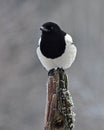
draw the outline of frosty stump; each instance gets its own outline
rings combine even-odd
[[[72,129],[74,125],[74,123],[73,125],[75,115],[73,111],[72,112],[73,103],[71,95],[67,88],[67,77],[64,70],[59,68],[55,69],[57,70],[54,69],[49,71],[48,76],[48,83],[47,88],[48,86],[48,92],[46,108],[46,113],[45,118],[46,116],[45,123],[45,130],[72,130]]]

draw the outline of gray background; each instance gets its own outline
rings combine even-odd
[[[47,72],[41,65],[36,55],[35,51],[37,47],[37,43],[40,36],[40,32],[39,28],[44,22],[49,21],[53,21],[57,23],[61,26],[63,30],[69,33],[73,38],[76,43],[78,50],[77,58],[75,62],[69,70],[66,71],[69,77],[69,85],[71,93],[72,94],[75,106],[74,110],[76,113],[76,125],[75,130],[104,130],[104,1],[102,0],[0,0],[0,130],[43,130],[44,124],[44,112],[45,106],[46,92]]]

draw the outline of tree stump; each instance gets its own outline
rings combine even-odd
[[[48,76],[48,80],[47,89],[48,91],[46,104],[45,125],[45,130],[72,130],[72,129],[74,125],[75,115],[73,111],[72,112],[73,103],[71,95],[67,87],[68,83],[67,81],[67,77],[64,70],[59,68],[55,69],[53,69],[49,71]]]

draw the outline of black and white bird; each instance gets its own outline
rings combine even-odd
[[[52,69],[61,68],[65,70],[66,69],[70,67],[74,61],[76,57],[77,49],[75,45],[73,43],[72,37],[68,34],[66,33],[62,30],[61,29],[56,23],[50,22],[48,22],[44,24],[40,27],[40,29],[42,32],[42,34],[39,40],[38,45],[39,45],[37,49],[37,54],[40,61],[47,71],[51,70]]]

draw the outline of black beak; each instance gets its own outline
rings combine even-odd
[[[41,25],[40,30],[45,32],[49,32],[49,30],[42,26]]]

